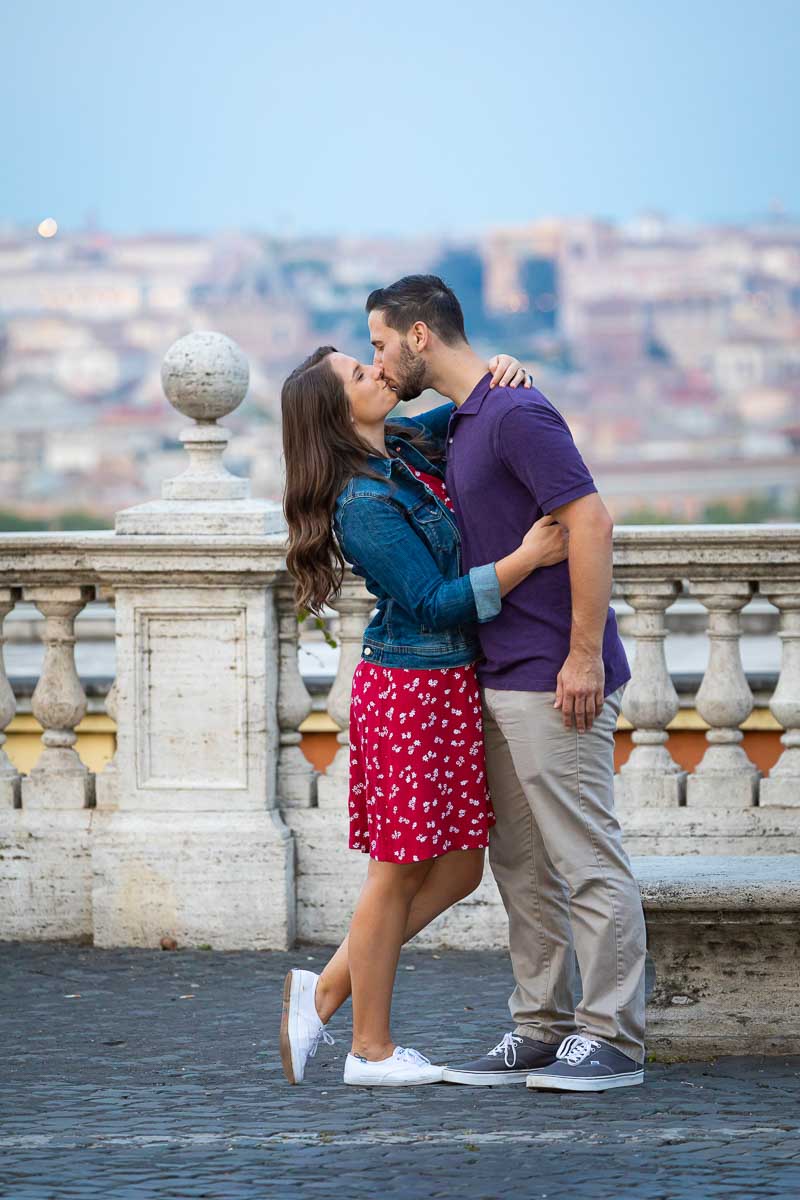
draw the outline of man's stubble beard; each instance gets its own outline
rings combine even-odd
[[[398,369],[397,392],[398,401],[407,402],[417,398],[427,386],[427,370],[425,362],[420,356],[413,354],[406,343],[402,342],[400,348],[400,353]]]

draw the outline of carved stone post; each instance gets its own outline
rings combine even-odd
[[[726,808],[743,808],[755,805],[760,773],[740,746],[743,736],[739,728],[752,710],[753,698],[743,669],[740,652],[740,612],[752,595],[753,587],[749,582],[720,580],[690,582],[690,592],[704,604],[709,614],[708,634],[710,643],[709,661],[696,701],[697,712],[711,726],[706,736],[709,745],[702,761],[687,782],[687,805]]]
[[[347,804],[349,789],[349,735],[350,699],[354,672],[361,656],[363,634],[376,600],[367,592],[363,579],[348,572],[344,579],[339,597],[329,603],[339,615],[337,640],[340,646],[338,669],[328,699],[327,712],[340,728],[337,738],[340,747],[324,775],[318,779],[318,795],[320,807],[332,804]]]
[[[284,580],[275,587],[278,613],[280,657],[278,691],[278,716],[280,731],[280,743],[277,780],[278,803],[281,808],[294,807],[307,808],[314,804],[316,797],[316,773],[300,747],[302,736],[298,729],[312,709],[312,701],[300,673],[298,662],[298,626],[293,594],[293,583]]]
[[[279,660],[274,588],[285,550],[285,524],[279,505],[249,498],[249,482],[228,472],[221,459],[230,434],[216,422],[241,404],[248,388],[248,361],[233,341],[218,333],[195,333],[181,339],[167,351],[161,379],[170,404],[193,423],[180,434],[190,459],[187,471],[162,485],[162,498],[118,513],[114,532],[121,550],[118,567],[104,572],[116,598],[117,662],[115,705],[118,724],[117,806],[97,811],[92,845],[94,938],[98,946],[157,946],[165,934],[182,945],[257,949],[286,948],[295,940],[294,845],[278,810],[276,785],[279,738],[277,711]]]
[[[770,704],[772,713],[785,730],[781,740],[785,748],[780,758],[760,786],[760,806],[800,806],[800,580],[788,580],[761,585],[760,590],[780,611],[780,637],[782,641],[782,660],[780,676]]]
[[[665,631],[665,610],[673,603],[680,591],[680,585],[674,581],[626,580],[620,586],[626,599],[636,611],[634,633],[636,648],[631,677],[623,696],[622,713],[633,727],[633,751],[615,779],[616,799],[625,805],[671,807],[682,805],[685,793],[686,774],[673,759],[667,747],[668,735],[666,728],[679,710],[679,700],[667,667],[664,647]]]
[[[82,762],[74,748],[77,737],[74,730],[85,714],[87,705],[86,696],[75,667],[74,649],[75,643],[74,622],[77,615],[94,595],[93,587],[60,585],[24,587],[23,598],[34,603],[45,618],[42,638],[46,647],[41,675],[32,697],[32,712],[44,730],[42,737],[44,748],[36,765],[22,783],[22,802],[24,808],[85,808],[94,805],[94,776]]]
[[[13,610],[19,595],[19,590],[3,586],[0,590],[0,808],[18,808],[20,804],[20,786],[21,776],[9,759],[3,747],[6,740],[5,729],[14,717],[16,709],[16,700],[6,673],[3,652],[3,626],[6,616]]]

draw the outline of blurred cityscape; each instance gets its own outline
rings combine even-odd
[[[185,422],[164,400],[159,377],[161,359],[172,341],[191,330],[217,329],[236,339],[250,359],[251,387],[245,403],[224,422],[234,431],[226,462],[232,471],[250,476],[254,495],[281,499],[279,394],[283,377],[316,345],[327,342],[369,361],[364,302],[370,289],[412,271],[435,271],[458,292],[473,345],[487,354],[505,350],[524,360],[539,387],[564,414],[617,522],[800,519],[800,223],[778,210],[749,225],[686,226],[653,213],[626,224],[587,219],[537,220],[523,227],[494,229],[469,241],[284,237],[228,232],[202,238],[169,233],[120,237],[92,227],[43,237],[28,229],[3,229],[0,244],[0,528],[100,526],[122,507],[158,497],[161,480],[185,469],[178,433]],[[435,398],[427,394],[403,413],[431,405]]]

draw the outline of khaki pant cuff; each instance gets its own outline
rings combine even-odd
[[[562,1042],[564,1037],[568,1035],[559,1036],[550,1031],[539,1026],[523,1024],[515,1026],[514,1030],[514,1034],[518,1036],[524,1036],[534,1040],[558,1046]]]

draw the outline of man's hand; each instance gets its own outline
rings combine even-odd
[[[561,708],[565,729],[571,729],[573,718],[580,733],[590,730],[595,718],[600,712],[604,702],[604,688],[605,676],[602,655],[576,650],[571,650],[558,675],[554,708]]]

